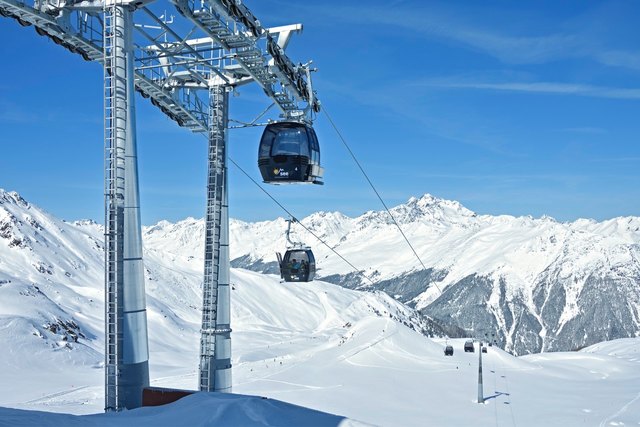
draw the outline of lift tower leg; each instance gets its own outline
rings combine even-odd
[[[133,11],[117,0],[105,3],[104,18],[105,110],[105,295],[105,411],[114,411],[141,407],[142,389],[149,385],[147,325],[139,200],[134,94]]]
[[[199,390],[206,391],[231,392],[231,358],[230,297],[229,226],[227,188],[227,155],[226,151],[227,139],[229,94],[225,85],[215,85],[210,88],[210,109],[209,120],[207,204],[205,231],[205,260],[203,294],[203,308],[200,353],[200,379]]]

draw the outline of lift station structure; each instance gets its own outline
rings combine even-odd
[[[104,143],[105,267],[105,411],[114,411],[141,406],[142,390],[149,385],[147,322],[138,181],[135,101],[134,92],[138,92],[180,126],[206,136],[208,141],[208,174],[206,201],[204,272],[199,374],[199,390],[231,392],[231,349],[227,159],[229,92],[240,85],[256,82],[279,109],[283,120],[311,124],[314,113],[320,112],[320,103],[311,86],[310,63],[296,65],[285,53],[290,35],[302,31],[300,24],[267,29],[240,0],[171,0],[171,6],[148,0],[35,0],[28,3],[21,0],[0,0],[0,16],[14,19],[24,27],[33,26],[37,33],[87,60],[102,63],[104,70]],[[167,6],[178,12],[170,18],[157,12]]]

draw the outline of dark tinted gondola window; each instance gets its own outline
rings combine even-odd
[[[309,251],[306,253],[307,257],[307,261],[311,264],[315,264],[315,258],[312,252],[310,251]]]
[[[267,127],[264,132],[261,141],[259,148],[259,158],[266,158],[270,156],[271,148],[276,134],[271,127]]]
[[[311,128],[308,128],[308,132],[309,138],[311,144],[312,156],[311,158],[313,163],[318,164],[320,164],[320,150],[319,145],[315,131]]]
[[[293,262],[291,261],[294,261],[292,260],[309,262],[309,258],[307,255],[306,251],[302,251],[296,250],[290,252],[287,261]]]
[[[305,127],[293,127],[291,128],[280,128],[275,136],[271,153],[272,156],[281,155],[300,155],[309,157],[309,143]]]

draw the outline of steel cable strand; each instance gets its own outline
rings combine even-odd
[[[393,222],[400,232],[402,236],[425,271],[428,270],[411,243],[410,242],[388,207],[377,190],[366,172],[347,143],[341,132],[339,130],[324,106],[323,109],[325,115],[341,141],[362,173],[366,180],[389,215]],[[432,283],[441,294],[443,293],[436,283]]]
[[[349,261],[326,242],[302,223],[296,219],[295,215],[290,211],[272,195],[265,189],[252,177],[236,162],[231,158],[229,156],[229,161],[236,167],[250,180],[264,193],[288,215],[293,219],[293,221],[299,224],[310,234],[324,245],[341,259],[352,268],[354,272],[360,275],[370,282],[372,285],[376,283],[361,270],[357,268]]]

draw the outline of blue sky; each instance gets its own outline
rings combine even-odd
[[[640,3],[634,1],[592,2],[525,2],[337,1],[307,2],[274,0],[244,2],[267,27],[302,22],[305,31],[292,39],[287,52],[296,62],[312,59],[320,71],[313,76],[318,95],[389,206],[426,193],[457,201],[480,214],[549,215],[565,222],[582,217],[601,219],[640,214]],[[0,188],[17,191],[31,201],[65,219],[92,218],[102,222],[103,133],[102,124],[102,73],[98,64],[88,63],[5,17],[0,20],[0,55]],[[173,124],[146,100],[137,97],[143,223],[150,224],[162,219],[177,220],[188,216],[201,217],[204,211],[206,161],[205,140]],[[317,210],[340,211],[351,216],[382,208],[322,113],[316,122],[325,170],[325,186],[266,187],[269,191],[300,218]],[[234,167],[230,166],[230,208],[232,217],[248,220],[271,219],[284,214]],[[261,129],[231,130],[230,156],[258,180],[257,147]],[[244,87],[231,102],[231,118],[250,119],[270,104],[256,87]]]

